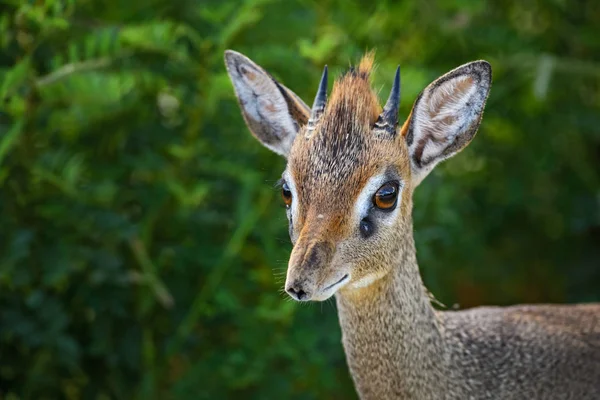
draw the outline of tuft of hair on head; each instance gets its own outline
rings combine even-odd
[[[360,75],[364,75],[368,79],[372,70],[373,70],[374,66],[375,51],[374,50],[370,50],[363,56],[360,62],[358,67],[358,71]]]
[[[348,114],[354,116],[357,123],[372,125],[380,113],[381,109],[376,93],[372,90],[370,82],[370,75],[374,67],[374,61],[375,53],[372,49],[364,55],[357,66],[351,66],[334,84],[328,108],[333,112],[341,113],[343,109]]]
[[[340,80],[347,77],[350,78],[359,78],[368,81],[371,73],[374,67],[374,63],[375,51],[371,50],[364,54],[359,63],[358,66],[352,65],[346,70],[340,78]]]

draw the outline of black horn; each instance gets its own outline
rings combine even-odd
[[[382,112],[375,123],[374,129],[377,131],[383,131],[393,136],[395,135],[397,124],[398,126],[398,116],[400,101],[400,67],[398,66],[395,76],[391,92]]]
[[[323,113],[326,105],[327,97],[327,92],[328,72],[327,65],[325,65],[319,86],[312,108],[311,113],[307,126],[307,130],[312,131]]]

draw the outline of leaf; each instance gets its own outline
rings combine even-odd
[[[14,94],[13,92],[17,91],[19,87],[25,83],[29,77],[31,65],[29,57],[25,57],[14,65],[12,68],[4,72],[2,76],[2,82],[0,86],[0,98],[4,99]]]
[[[1,166],[6,155],[12,148],[16,143],[23,129],[25,121],[23,119],[19,119],[4,133],[0,135],[0,166]]]

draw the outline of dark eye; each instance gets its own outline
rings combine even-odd
[[[397,203],[398,189],[399,186],[397,182],[388,182],[381,186],[374,195],[373,202],[376,207],[383,210],[391,210],[395,207]]]
[[[285,181],[282,185],[282,197],[287,208],[291,207],[292,199],[292,194],[290,189],[287,183]]]

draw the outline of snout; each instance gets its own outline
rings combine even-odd
[[[286,284],[286,291],[294,300],[301,301],[324,301],[333,295],[336,291],[342,287],[348,282],[350,281],[350,274],[345,272],[339,279],[335,280],[331,283],[320,288],[317,287],[315,291],[313,292],[305,290],[309,286],[301,283],[297,283],[287,286]]]
[[[304,285],[300,283],[295,283],[287,287],[287,283],[286,286],[286,292],[294,299],[298,301],[308,301],[311,299],[310,292],[305,291],[304,289]]]
[[[301,243],[297,243],[292,253],[288,269],[285,290],[294,300],[301,301],[308,301],[312,300],[319,301],[325,300],[330,297],[340,288],[350,280],[350,273],[333,267],[331,262],[333,257],[334,249],[334,245],[324,241],[309,244],[303,247]]]

